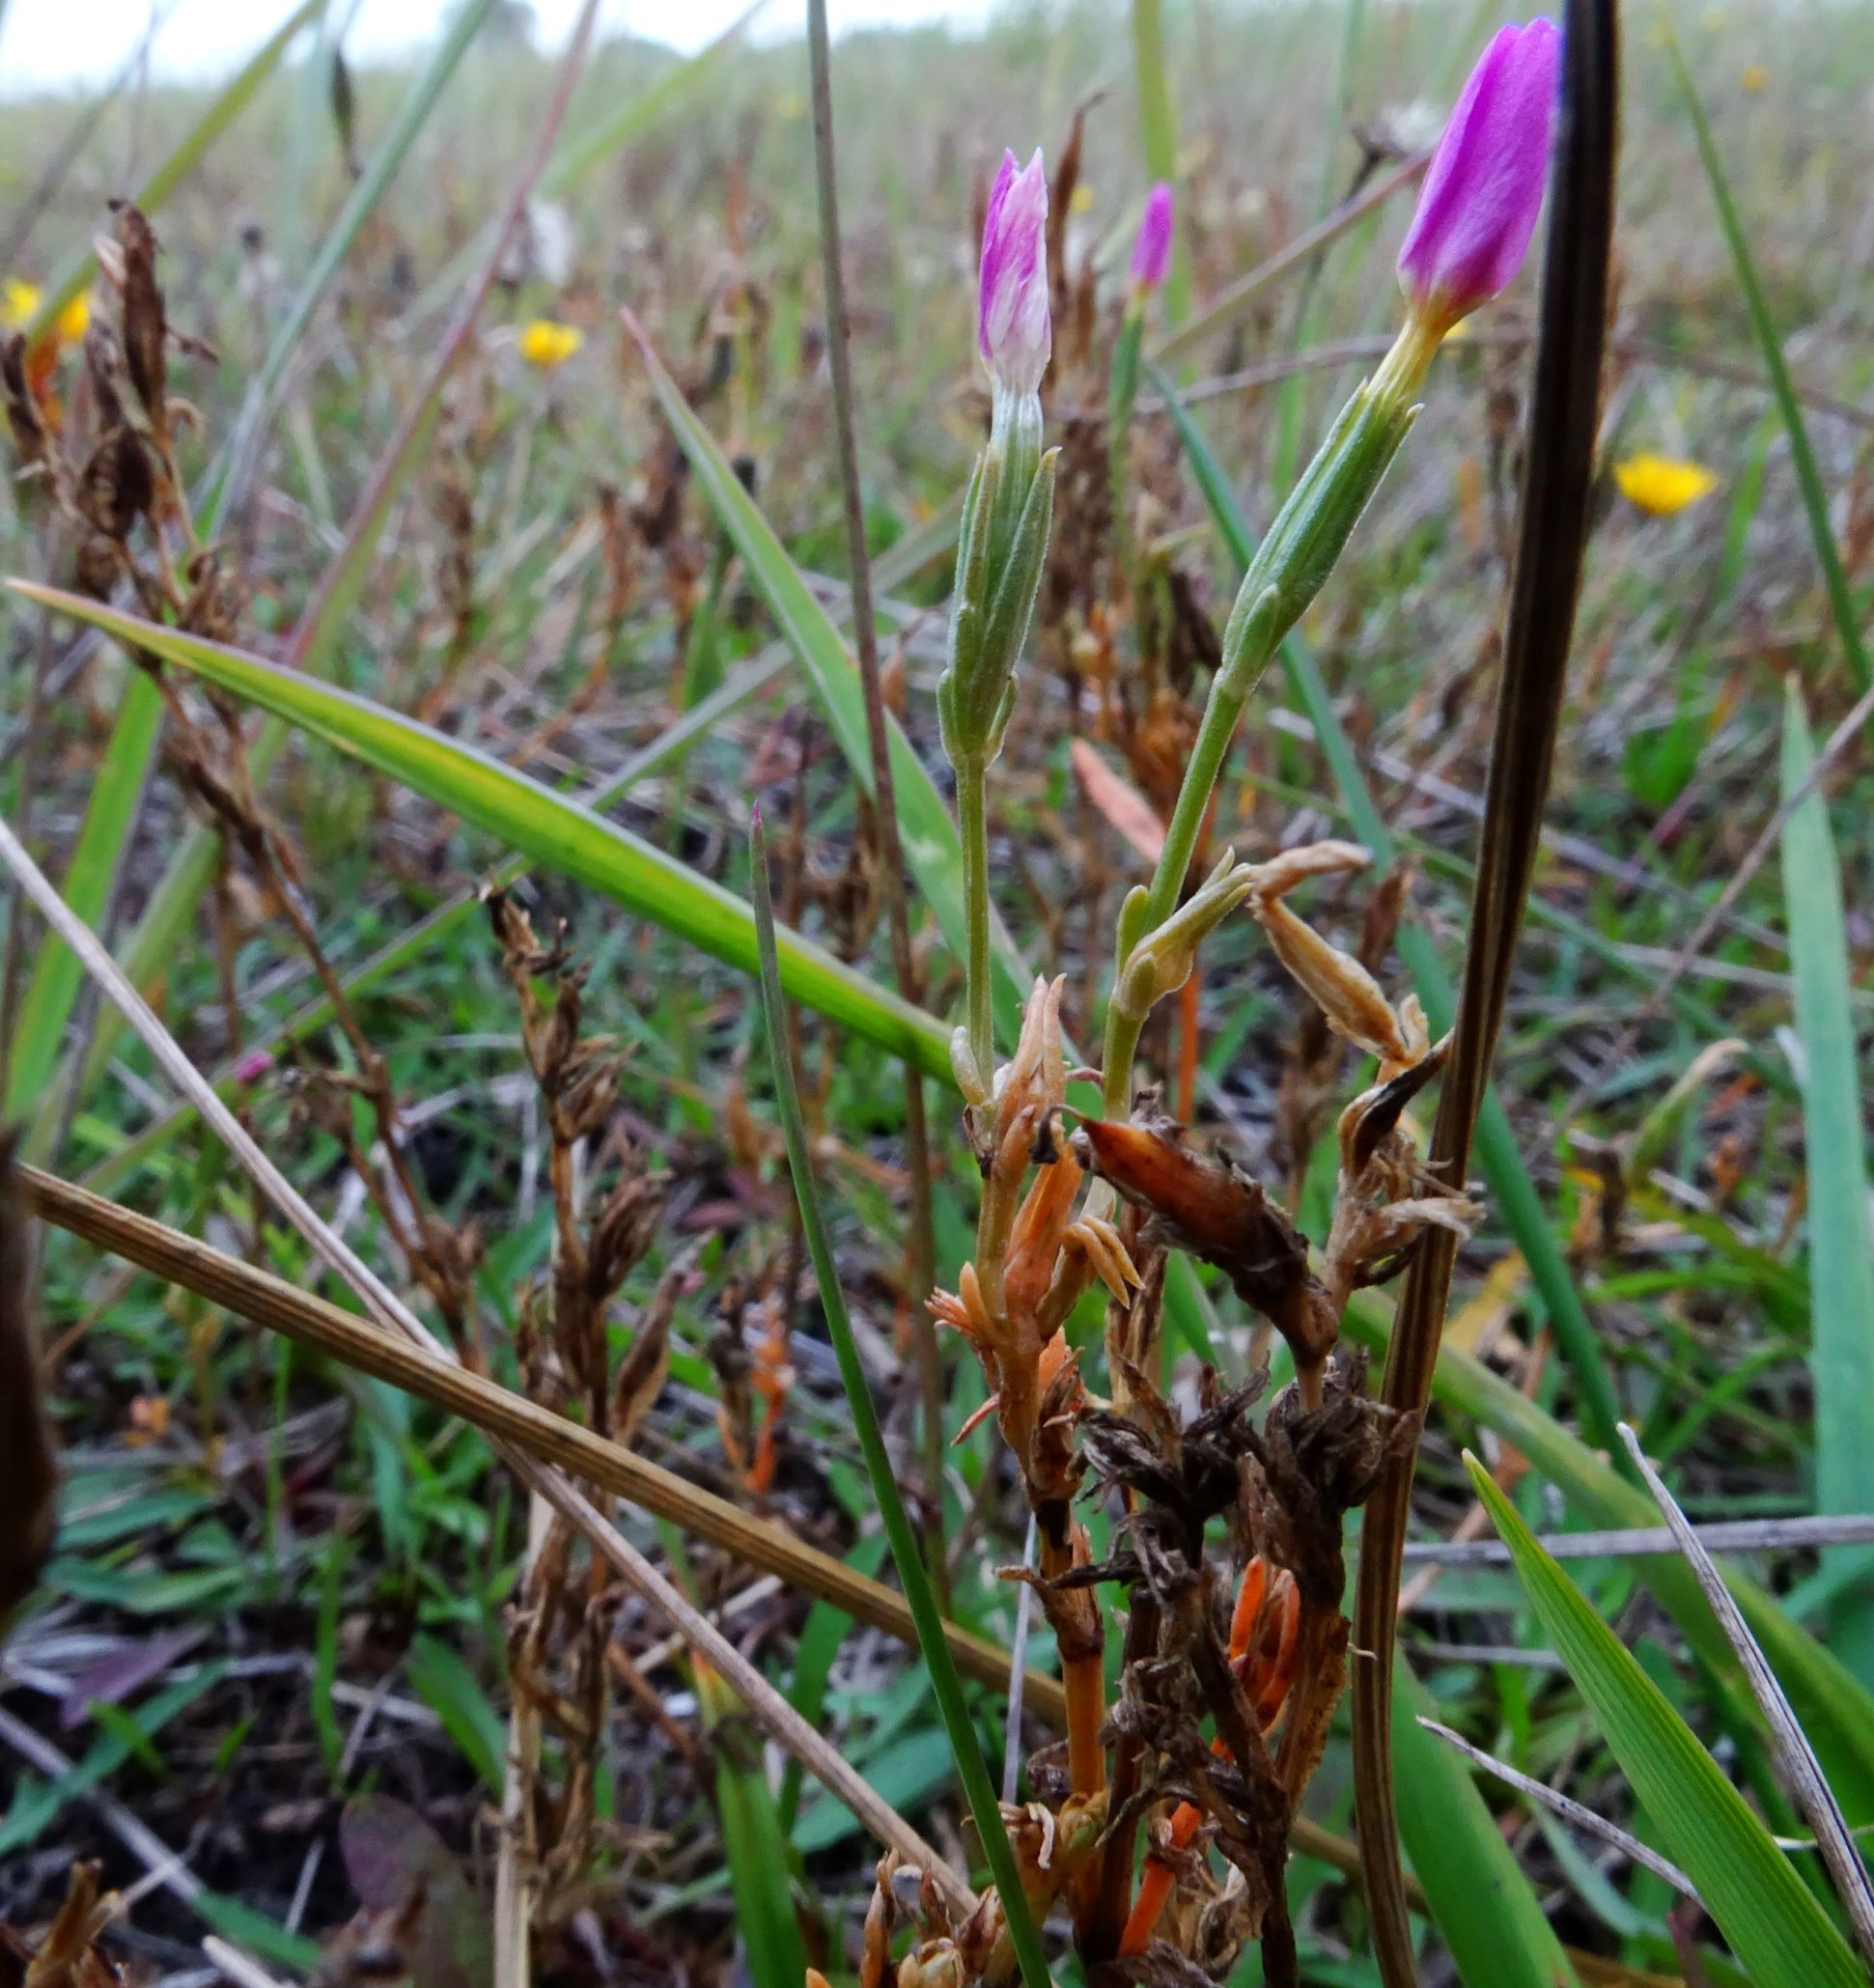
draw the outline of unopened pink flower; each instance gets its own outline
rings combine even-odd
[[[1170,266],[1174,222],[1173,191],[1167,182],[1158,182],[1148,197],[1133,247],[1129,269],[1131,281],[1140,291],[1156,290],[1165,282]]]
[[[1006,153],[990,196],[982,242],[979,299],[979,350],[997,384],[1018,395],[1037,394],[1052,349],[1046,247],[1048,186],[1041,152],[1037,150],[1026,166],[1019,169],[1013,152]]]
[[[1431,162],[1397,266],[1415,316],[1436,329],[1447,328],[1508,286],[1523,263],[1541,209],[1558,89],[1562,36],[1553,21],[1539,16],[1525,26],[1506,25],[1494,37],[1465,85]]]

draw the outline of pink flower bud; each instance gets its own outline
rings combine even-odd
[[[1561,36],[1553,21],[1539,16],[1525,26],[1506,25],[1493,39],[1465,85],[1429,167],[1414,216],[1397,263],[1414,316],[1439,331],[1447,328],[1509,285],[1524,258],[1541,207],[1559,82]]]
[[[1048,186],[1040,150],[1019,171],[1013,153],[1006,153],[990,196],[982,242],[979,300],[979,350],[998,386],[1022,396],[1037,393],[1051,352],[1051,334],[1046,247]]]
[[[1165,282],[1170,266],[1174,221],[1173,191],[1168,183],[1161,181],[1154,185],[1146,203],[1132,251],[1129,273],[1132,284],[1141,291],[1154,291]]]

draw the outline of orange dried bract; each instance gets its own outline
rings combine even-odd
[[[1272,1570],[1260,1554],[1251,1557],[1245,1570],[1232,1617],[1228,1654],[1262,1731],[1267,1734],[1277,1722],[1294,1680],[1300,1634],[1301,1595],[1294,1578],[1284,1569]],[[1173,1864],[1165,1856],[1149,1852],[1140,1878],[1140,1889],[1121,1938],[1119,1952],[1124,1958],[1141,1954],[1149,1944],[1176,1880]],[[1189,1847],[1203,1818],[1197,1806],[1185,1801],[1172,1812],[1163,1840],[1168,1851],[1181,1852]],[[1227,1750],[1220,1737],[1213,1743],[1213,1752],[1222,1756]]]

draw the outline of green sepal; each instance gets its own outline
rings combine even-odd
[[[1122,976],[1133,952],[1144,935],[1150,896],[1149,888],[1143,884],[1134,886],[1125,895],[1116,921],[1116,970]]]
[[[978,661],[982,703],[986,706],[993,687],[996,704],[984,712],[987,721],[983,736],[987,755],[993,759],[998,751],[1013,706],[1014,672],[1027,634],[1048,548],[1059,450],[1054,448],[1044,455],[1032,480],[1016,525],[983,630]]]
[[[1418,409],[1365,383],[1349,400],[1329,435],[1280,510],[1245,576],[1224,635],[1222,675],[1231,681],[1257,673],[1319,593],[1412,424]]]
[[[960,535],[949,635],[949,662],[937,688],[940,738],[952,765],[981,752],[983,742],[970,721],[974,686],[981,672],[989,582],[992,529],[1001,464],[1000,453],[993,445],[980,452],[966,491]]]

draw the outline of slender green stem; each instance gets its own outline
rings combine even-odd
[[[1025,1988],[1051,1988],[1046,1959],[988,1768],[983,1758],[932,1586],[909,1518],[898,1493],[895,1470],[879,1422],[844,1301],[813,1177],[804,1121],[788,1047],[765,843],[758,814],[751,831],[753,908],[759,941],[764,1017],[793,1179],[828,1329],[864,1461],[964,1787],[991,1870]]]
[[[986,1086],[993,1082],[994,1062],[990,939],[988,844],[984,770],[974,759],[965,759],[956,767],[958,812],[962,841],[966,944],[965,963],[966,1022],[969,1050],[979,1077]]]
[[[1130,1111],[1132,1070],[1143,1025],[1143,1018],[1120,1010],[1116,1004],[1108,1003],[1102,1071],[1104,1114],[1109,1120],[1124,1118]]]

